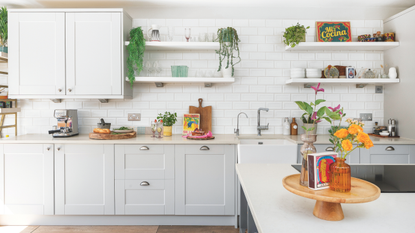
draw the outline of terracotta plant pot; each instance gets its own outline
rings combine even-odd
[[[163,136],[172,136],[172,126],[164,126],[163,129]]]
[[[339,158],[335,158],[335,162],[330,165],[330,177],[329,188],[334,191],[343,193],[350,192],[351,188],[351,170],[350,166],[346,163],[345,162],[346,159]]]

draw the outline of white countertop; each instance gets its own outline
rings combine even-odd
[[[303,144],[299,135],[294,135],[288,136],[275,134],[263,135],[259,137],[256,135],[240,135],[239,138],[232,134],[214,135],[216,139],[210,140],[191,140],[183,138],[181,135],[174,135],[171,137],[164,137],[161,139],[151,138],[151,135],[139,135],[135,138],[130,139],[112,140],[99,140],[89,139],[88,134],[83,134],[76,136],[64,138],[54,138],[50,135],[46,134],[29,134],[25,135],[21,135],[16,137],[4,138],[0,138],[0,144],[10,144],[27,143],[31,144],[42,143],[51,143],[74,144],[150,144],[193,144],[197,145],[204,144],[230,144],[234,145],[239,144],[239,139],[285,139],[297,144]],[[415,144],[415,140],[403,138],[393,139],[386,138],[370,137],[375,145],[380,145]],[[313,144],[331,144],[329,141],[329,135],[317,135],[317,141]]]
[[[236,164],[236,170],[257,227],[258,231],[263,233],[284,232],[308,232],[365,232],[414,232],[415,224],[413,217],[415,213],[415,193],[382,193],[379,199],[372,202],[360,204],[342,204],[342,206],[345,218],[341,221],[333,222],[323,220],[318,218],[313,215],[314,206],[316,201],[306,198],[298,196],[286,190],[282,184],[282,179],[286,176],[299,173],[289,165],[283,164]]]

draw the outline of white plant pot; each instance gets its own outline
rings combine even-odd
[[[223,67],[222,65],[222,70],[223,78],[231,78],[232,76],[232,68],[230,65],[229,68],[225,69],[226,68],[223,68],[227,66],[225,64]]]

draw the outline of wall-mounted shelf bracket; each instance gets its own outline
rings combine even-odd
[[[61,103],[62,99],[50,99],[52,102],[57,103]]]
[[[304,86],[304,88],[311,88],[313,86],[317,86],[317,83],[305,83]]]
[[[107,99],[98,99],[100,103],[107,103],[110,101]]]
[[[162,87],[165,85],[163,83],[159,82],[155,82],[156,87]]]
[[[369,84],[365,84],[361,83],[363,84],[356,84],[356,88],[363,88],[367,85]]]
[[[214,85],[211,83],[204,83],[204,87],[212,87]]]

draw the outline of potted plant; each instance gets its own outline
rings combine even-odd
[[[128,80],[129,78],[131,89],[135,80],[135,76],[134,71],[136,71],[136,75],[138,76],[143,69],[143,61],[145,49],[145,41],[143,33],[141,27],[136,27],[138,28],[133,28],[130,32],[130,42],[127,47],[128,52],[127,65],[127,70],[128,68],[127,74]]]
[[[284,43],[288,46],[294,47],[301,42],[305,42],[306,33],[306,29],[309,29],[310,27],[311,26],[306,27],[297,23],[297,25],[286,28],[283,36],[285,39],[284,38]]]
[[[8,37],[8,15],[7,8],[5,7],[1,7],[0,12],[0,52],[7,53],[8,53],[7,43]]]
[[[223,69],[223,77],[232,77],[234,74],[234,66],[241,61],[239,48],[239,44],[240,40],[237,33],[236,29],[230,27],[222,28],[218,29],[217,34],[217,40],[220,44],[220,49],[215,51],[219,56],[219,65],[218,72]]]
[[[175,124],[177,120],[177,113],[171,113],[166,111],[164,114],[160,113],[159,114],[157,117],[158,120],[162,120],[164,128],[163,136],[172,136],[172,128],[173,124]]]

